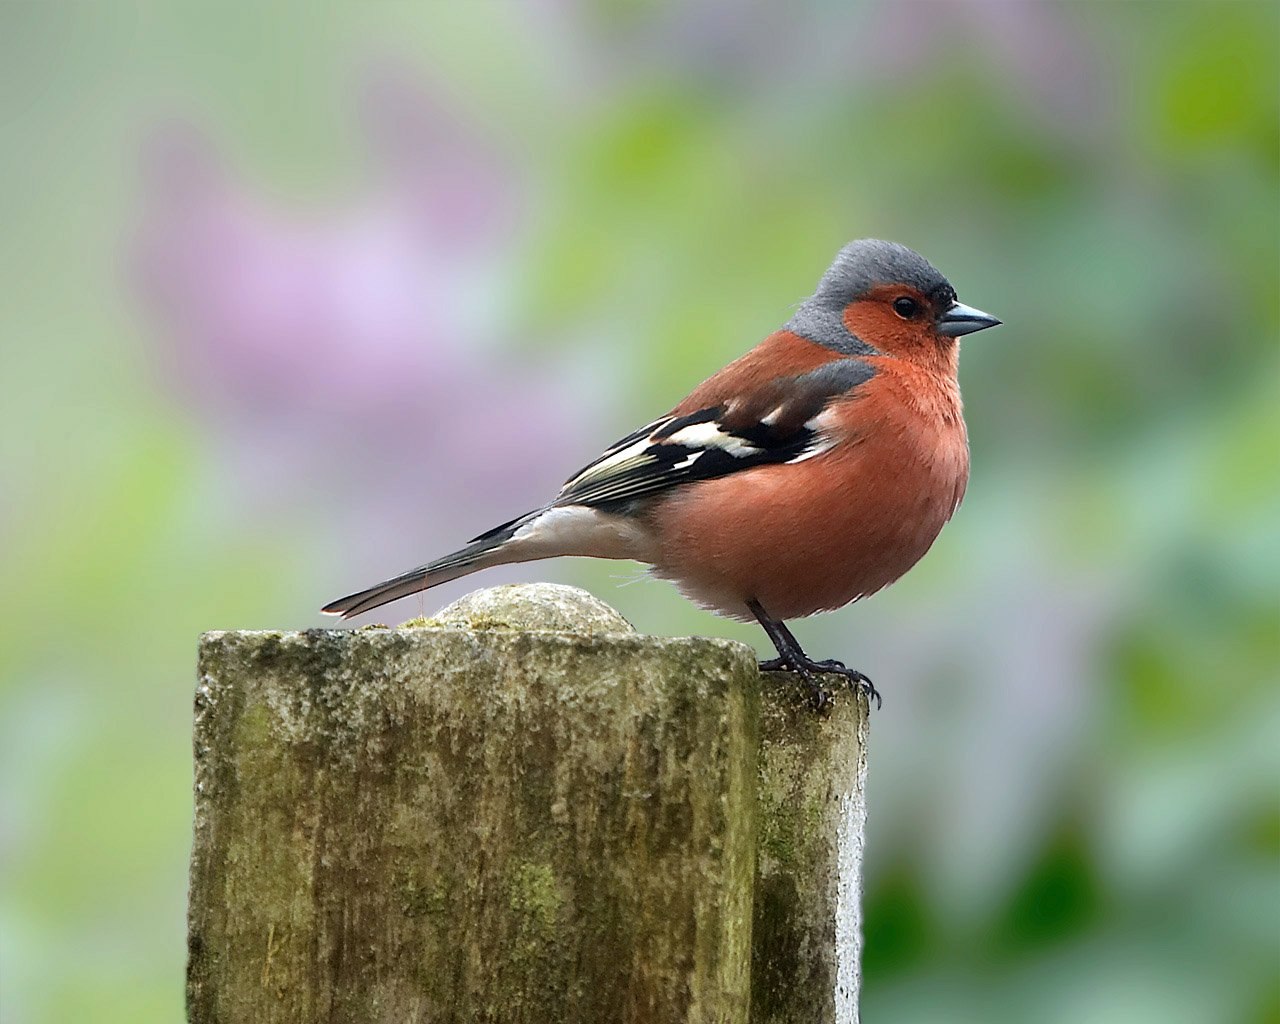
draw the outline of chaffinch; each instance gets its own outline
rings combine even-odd
[[[568,555],[640,560],[696,603],[729,618],[760,622],[779,654],[760,668],[795,672],[804,680],[817,708],[830,701],[818,674],[836,672],[880,699],[865,675],[836,661],[815,661],[806,655],[784,621],[844,606],[897,580],[923,556],[962,501],[968,476],[968,445],[957,378],[958,337],[1000,324],[996,318],[959,302],[947,278],[913,250],[884,240],[859,240],[846,245],[786,325],[698,386],[671,411],[623,438],[570,478],[550,503],[485,532],[457,551],[328,605],[323,611],[349,618],[386,603],[491,566]]]

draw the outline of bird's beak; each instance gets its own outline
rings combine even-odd
[[[982,311],[955,301],[939,320],[937,329],[940,334],[952,337],[958,337],[999,325],[1002,321]]]

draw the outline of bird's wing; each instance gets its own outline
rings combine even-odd
[[[670,414],[624,437],[566,482],[552,505],[606,506],[645,497],[678,485],[718,477],[764,464],[795,463],[822,453],[833,443],[819,419],[834,398],[852,393],[874,375],[873,367],[859,359],[836,359],[804,374],[779,377],[740,394],[730,388],[718,403],[683,414]]]

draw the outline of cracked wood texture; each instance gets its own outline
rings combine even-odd
[[[841,1022],[856,1020],[857,928],[865,701],[844,698],[829,718],[817,720],[796,701],[794,684],[759,676],[750,648],[726,641],[640,637],[610,608],[572,588],[535,585],[481,591],[415,628],[207,633],[201,643],[195,731],[196,805],[189,917],[188,1014],[192,1022],[510,1022]]]

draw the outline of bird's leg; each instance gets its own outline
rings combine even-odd
[[[821,684],[815,673],[829,673],[844,676],[853,686],[864,690],[869,698],[876,701],[877,708],[881,707],[881,697],[869,678],[859,671],[846,667],[842,662],[832,659],[816,661],[807,656],[795,637],[784,623],[769,616],[759,602],[753,599],[747,602],[747,607],[757,619],[778,651],[779,658],[759,662],[760,671],[793,671],[802,677],[808,685],[815,710],[823,711],[830,705],[831,695]]]

